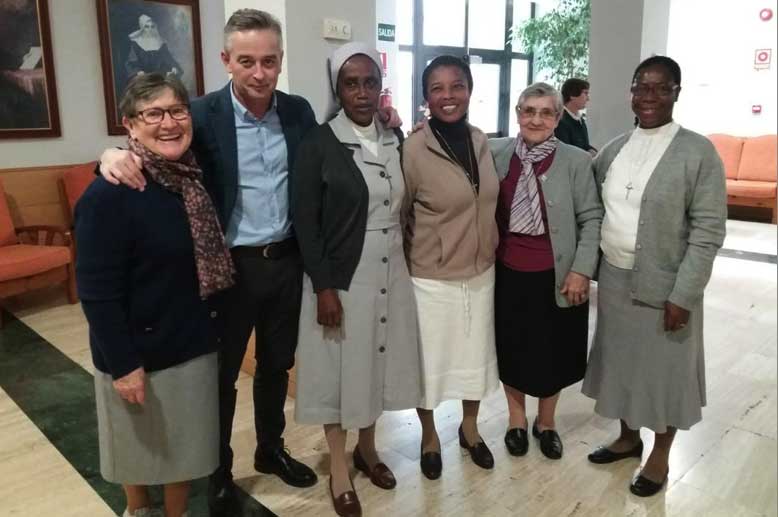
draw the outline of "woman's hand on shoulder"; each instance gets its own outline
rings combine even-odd
[[[122,377],[113,381],[114,389],[117,391],[121,398],[132,404],[138,404],[143,405],[145,400],[145,372],[143,368],[139,367]]]
[[[327,288],[317,293],[317,322],[321,325],[327,327],[338,327],[342,324],[343,310],[336,288]]]
[[[577,272],[570,271],[565,278],[564,282],[560,290],[560,292],[567,300],[571,305],[579,305],[583,303],[588,299],[590,282],[590,278]]]

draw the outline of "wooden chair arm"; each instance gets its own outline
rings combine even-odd
[[[57,245],[61,245],[70,247],[72,243],[72,239],[71,232],[65,227],[49,225],[32,225],[30,226],[19,227],[15,229],[17,236],[21,244],[44,245],[48,246]],[[55,242],[55,236],[61,236],[61,244]]]

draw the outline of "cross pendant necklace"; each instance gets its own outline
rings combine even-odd
[[[632,181],[629,181],[625,187],[626,192],[625,199],[629,200],[629,196],[631,192],[634,188],[632,184]]]

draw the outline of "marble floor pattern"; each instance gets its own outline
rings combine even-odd
[[[717,258],[705,299],[705,328],[708,407],[703,410],[703,422],[679,434],[672,454],[669,486],[656,497],[643,499],[632,496],[626,487],[640,465],[635,459],[601,467],[587,462],[586,453],[616,435],[619,424],[593,415],[593,402],[580,394],[580,384],[564,390],[558,409],[557,426],[566,447],[562,461],[545,460],[534,441],[524,459],[509,456],[502,442],[508,416],[501,391],[484,400],[480,418],[480,432],[494,453],[496,465],[492,472],[479,469],[460,448],[455,437],[462,410],[457,402],[445,402],[436,413],[443,449],[444,472],[440,481],[427,481],[418,468],[420,429],[414,411],[387,413],[379,420],[377,438],[381,455],[399,479],[395,491],[382,491],[356,470],[354,482],[367,516],[578,516],[778,516],[778,490],[776,322],[777,299],[776,225],[729,221],[726,249],[773,257],[768,260],[746,260],[730,253]],[[0,516],[111,516],[112,508],[58,448],[4,389],[0,391]],[[286,443],[294,455],[315,468],[321,481],[310,489],[289,488],[276,478],[253,472],[254,437],[250,377],[241,374],[233,442],[236,454],[235,477],[242,489],[278,516],[311,516],[334,515],[326,489],[328,457],[321,428],[296,425],[293,416],[293,399],[288,399]],[[87,373],[92,372],[85,321],[78,305],[71,306],[55,291],[43,291],[7,301],[6,306],[18,319]],[[0,344],[14,340],[4,328]],[[651,445],[651,433],[643,432],[647,447]],[[530,420],[534,416],[536,404],[530,401]],[[356,436],[350,436],[349,449],[353,448]]]

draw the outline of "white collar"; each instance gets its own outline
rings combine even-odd
[[[581,121],[583,119],[584,115],[583,111],[582,110],[577,113],[579,114],[576,114],[571,111],[565,106],[564,109],[571,117],[577,121]]]

